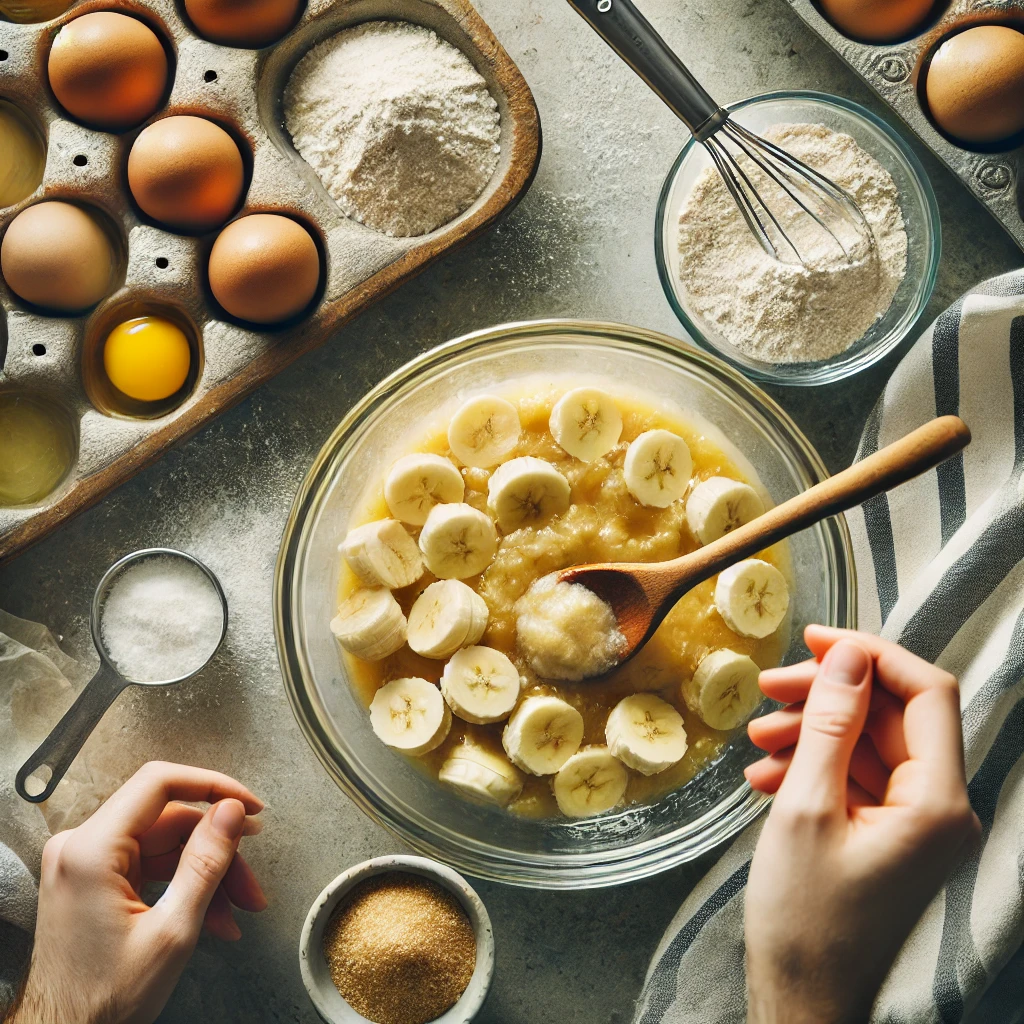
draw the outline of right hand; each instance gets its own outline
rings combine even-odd
[[[264,805],[243,785],[219,772],[153,761],[144,766],[80,827],[53,835],[43,850],[35,944],[22,999],[7,1021],[14,1024],[150,1024],[161,1011],[189,959],[204,924],[209,932],[229,942],[241,937],[230,906],[258,912],[268,905],[258,882],[236,848],[242,835],[259,829],[246,816],[259,813]],[[171,882],[155,905],[149,908],[139,896],[145,881]],[[205,813],[188,803],[210,803]]]
[[[751,864],[745,907],[749,1022],[753,1024],[862,1024],[900,947],[955,865],[981,832],[967,796],[957,680],[896,645],[871,635],[811,625],[804,634],[814,660],[761,673],[762,691],[789,706],[749,723],[750,739],[770,755],[746,769],[752,788],[777,794]]]

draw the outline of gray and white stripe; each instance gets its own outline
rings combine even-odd
[[[858,566],[860,627],[892,639],[956,674],[960,680],[970,798],[983,826],[983,844],[959,866],[900,952],[871,1015],[875,1024],[1014,1024],[1024,1020],[1024,672],[1024,270],[979,285],[941,315],[898,366],[866,426],[858,455],[862,458],[936,415],[959,414],[972,429],[973,442],[962,455],[890,494],[876,498],[848,516]],[[637,1024],[732,1024],[745,1020],[743,961],[743,890],[760,827],[757,823],[740,836],[691,895],[667,931],[652,962],[636,1014]]]

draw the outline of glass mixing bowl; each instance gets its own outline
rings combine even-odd
[[[775,384],[806,385],[830,383],[849,376],[877,362],[906,338],[924,311],[935,285],[941,247],[941,225],[936,198],[923,166],[899,133],[864,107],[842,98],[811,92],[774,92],[728,106],[734,120],[758,134],[777,123],[818,123],[851,136],[891,174],[897,188],[908,239],[907,272],[886,313],[871,326],[864,336],[843,352],[827,360],[803,363],[772,363],[755,359],[736,348],[694,310],[680,278],[681,255],[677,243],[679,212],[699,175],[712,163],[704,147],[690,139],[679,154],[662,188],[656,219],[655,253],[662,285],[669,302],[689,334],[703,346],[720,355],[753,379]]]
[[[353,512],[411,440],[435,422],[444,422],[466,396],[527,376],[548,382],[624,384],[696,416],[742,453],[776,503],[791,497],[827,475],[820,459],[792,421],[768,396],[719,360],[663,335],[618,325],[564,319],[498,326],[449,342],[411,361],[374,388],[350,411],[321,450],[297,493],[283,538],[275,579],[275,630],[287,694],[301,728],[329,774],[366,813],[416,849],[473,876],[529,886],[570,889],[616,884],[647,876],[703,854],[753,820],[768,802],[748,788],[741,771],[758,756],[741,729],[718,760],[684,787],[655,802],[588,820],[534,820],[466,802],[374,736],[365,707],[349,681],[328,623],[336,612],[340,557],[337,549]],[[846,522],[837,517],[795,536],[790,542],[793,580],[790,662],[807,657],[801,638],[806,622],[855,626],[855,571]]]

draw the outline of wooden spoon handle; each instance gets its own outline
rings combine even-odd
[[[689,587],[729,566],[821,520],[844,511],[905,482],[934,467],[964,449],[972,438],[965,422],[954,416],[943,416],[933,420],[870,456],[775,507],[744,526],[676,561],[680,571],[678,585]]]

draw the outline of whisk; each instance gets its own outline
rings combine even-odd
[[[758,171],[777,186],[800,209],[833,238],[848,260],[858,240],[873,245],[872,233],[857,203],[844,189],[791,154],[740,125],[704,89],[630,0],[567,0],[570,4],[685,124],[709,154],[749,228],[764,250],[776,260],[806,262],[782,225],[782,212],[773,206],[752,180]],[[743,156],[753,167],[743,167]]]

